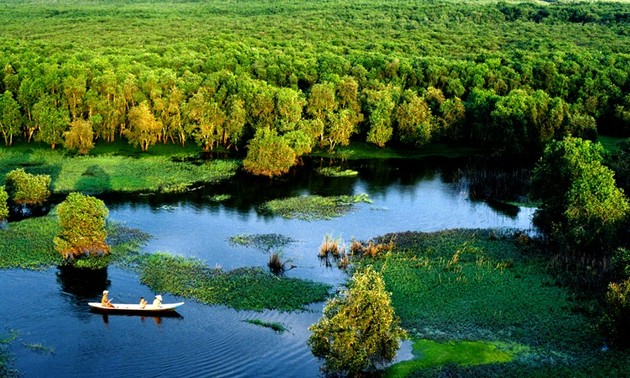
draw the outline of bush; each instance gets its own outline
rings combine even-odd
[[[626,348],[630,346],[630,278],[618,284],[616,283],[610,283],[606,297],[606,312],[603,318],[602,325],[602,331],[612,345],[622,348]]]
[[[50,175],[36,175],[30,174],[21,169],[15,169],[7,174],[6,179],[7,191],[12,201],[17,204],[22,205],[41,205],[47,200],[50,195],[49,187],[51,180]]]
[[[385,285],[382,275],[368,266],[364,271],[359,271],[354,274],[347,289],[337,297],[328,301],[324,309],[323,317],[309,328],[313,332],[308,341],[309,346],[316,357],[325,359],[323,370],[328,372],[343,373],[355,375],[367,370],[372,370],[385,363],[392,361],[399,347],[400,340],[406,337],[406,332],[400,327],[391,302],[391,294],[385,291]]]
[[[109,247],[106,242],[107,234],[105,227],[108,214],[108,210],[102,201],[94,197],[84,195],[80,193],[71,193],[64,202],[58,206],[57,211],[62,230],[60,234],[54,238],[54,243],[55,249],[59,252],[67,259],[71,259],[79,257],[83,255],[100,255],[109,253]]]
[[[7,203],[8,199],[8,195],[4,188],[4,186],[0,186],[0,221],[2,221],[8,218],[9,212],[8,206]]]

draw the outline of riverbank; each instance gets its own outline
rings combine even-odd
[[[63,150],[52,150],[41,145],[23,144],[0,148],[0,186],[4,181],[4,176],[13,169],[23,168],[30,173],[51,175],[51,191],[56,194],[64,194],[75,191],[93,195],[103,193],[122,192],[126,193],[147,192],[176,193],[185,191],[195,184],[213,183],[233,177],[240,165],[240,161],[229,159],[202,159],[198,150],[167,144],[155,146],[151,151],[143,153],[124,143],[101,143],[87,156],[75,156]]]
[[[414,343],[414,359],[394,365],[387,370],[387,376],[433,376],[437,375],[496,376],[574,376],[578,377],[615,376],[614,372],[630,371],[630,355],[626,352],[609,351],[596,328],[600,314],[596,300],[580,298],[568,288],[561,286],[547,270],[547,262],[532,239],[519,232],[500,232],[496,230],[450,230],[431,233],[406,232],[386,235],[379,239],[385,242],[393,240],[396,246],[392,252],[373,259],[361,259],[358,265],[371,264],[383,274],[397,314]]]

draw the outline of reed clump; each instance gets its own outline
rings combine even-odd
[[[341,255],[345,253],[344,248],[341,244],[340,239],[333,239],[330,235],[326,235],[325,238],[320,247],[318,256],[321,258],[327,258],[328,256],[332,256],[336,258],[340,257]]]

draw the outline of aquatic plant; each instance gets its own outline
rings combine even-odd
[[[221,304],[240,310],[251,310],[260,311],[266,309],[285,311],[302,310],[306,304],[322,301],[328,296],[329,285],[306,280],[277,276],[258,268],[240,268],[229,271],[225,271],[220,268],[213,268],[198,260],[161,253],[140,256],[138,263],[141,281],[156,292],[167,292],[184,297],[195,299],[203,303],[216,305]]]
[[[286,246],[292,243],[296,242],[296,240],[290,237],[279,234],[272,233],[268,234],[242,234],[234,235],[229,238],[230,243],[234,245],[240,245],[248,247],[252,247],[268,252],[273,249],[278,249]]]
[[[341,239],[333,239],[330,235],[326,235],[323,242],[320,246],[318,256],[321,258],[326,258],[330,255],[336,258],[337,257],[344,253],[344,248],[341,244]]]
[[[358,172],[354,170],[346,169],[344,170],[340,167],[323,167],[317,169],[317,173],[324,176],[331,177],[353,177],[358,176]]]
[[[258,319],[246,319],[248,320],[244,320],[244,322],[268,328],[270,328],[278,333],[282,333],[288,330],[283,324],[276,322],[268,322]]]
[[[270,256],[268,264],[269,269],[273,274],[278,275],[283,274],[286,269],[285,264],[287,263],[282,261],[281,262],[281,257],[279,253],[275,252]]]
[[[22,342],[22,345],[34,352],[36,352],[42,354],[54,354],[55,350],[53,347],[47,347],[40,343],[36,343]]]
[[[267,201],[258,208],[263,213],[282,216],[287,219],[297,219],[306,221],[323,220],[330,219],[341,216],[350,211],[355,204],[362,202],[371,203],[369,196],[365,193],[354,195],[326,196],[312,195],[286,198]]]

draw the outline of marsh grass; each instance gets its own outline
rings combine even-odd
[[[47,216],[26,219],[21,221],[8,223],[6,227],[0,230],[0,269],[11,269],[15,268],[39,270],[61,265],[67,263],[54,248],[52,240],[62,230],[54,213]],[[109,222],[107,226],[108,242],[113,251],[106,257],[82,258],[75,260],[75,267],[93,269],[99,269],[105,267],[111,262],[118,262],[123,263],[127,259],[131,259],[130,255],[137,252],[139,246],[148,240],[148,235],[141,231]]]
[[[341,216],[352,210],[353,206],[360,202],[371,203],[369,196],[364,193],[355,195],[325,196],[314,195],[294,197],[273,200],[266,202],[259,207],[259,211],[264,214],[278,215],[288,219],[297,219],[307,221],[326,220]]]
[[[268,322],[258,319],[249,319],[243,321],[245,322],[263,327],[269,328],[273,330],[278,333],[282,333],[288,330],[283,324],[276,322]]]
[[[57,151],[34,147],[15,146],[10,148],[0,148],[0,180],[4,180],[5,174],[15,168],[23,167],[29,173],[50,175],[52,179],[51,188],[54,193],[67,193],[75,191],[91,194],[110,192],[183,192],[196,183],[213,183],[232,177],[235,173],[239,165],[236,161],[172,158],[177,156],[170,150],[164,150],[162,155],[156,154],[140,154],[136,155],[104,153],[87,156],[73,156]]]
[[[483,230],[449,230],[430,234],[411,232],[395,234],[396,248],[383,258],[363,258],[356,261],[357,269],[366,264],[372,265],[383,274],[388,290],[392,292],[392,302],[403,326],[415,338],[429,339],[437,342],[464,341],[497,341],[529,348],[528,352],[501,366],[494,364],[464,368],[467,376],[519,376],[524,370],[538,372],[565,372],[575,364],[588,371],[603,358],[610,363],[607,357],[600,357],[603,341],[595,329],[598,317],[597,307],[591,300],[578,298],[567,288],[559,286],[556,279],[548,272],[547,263],[532,241],[523,242],[519,232]],[[437,375],[450,369],[461,372],[460,368],[448,363],[436,371],[417,365],[415,375]],[[615,362],[616,368],[630,365],[626,355],[626,362]],[[390,241],[393,235],[385,235],[380,242]]]
[[[514,359],[517,350],[522,349],[517,346],[513,346],[499,342],[477,341],[458,341],[440,342],[424,339],[413,340],[412,352],[414,356],[413,360],[402,362],[394,365],[385,371],[384,377],[403,377],[411,375],[411,373],[417,370],[443,366],[449,364],[455,364],[463,367],[480,365],[505,363]]]
[[[279,249],[297,241],[290,237],[279,234],[271,233],[269,234],[242,234],[234,235],[229,238],[229,242],[233,245],[238,245],[256,248],[268,253],[270,251],[274,249]]]
[[[318,257],[323,258],[327,258],[332,255],[334,258],[338,258],[341,255],[345,253],[344,248],[339,238],[335,239],[331,235],[326,235],[319,249]]]
[[[212,268],[200,261],[192,259],[160,253],[143,256],[139,262],[140,280],[156,292],[167,292],[184,297],[195,299],[203,303],[214,305],[223,305],[240,310],[250,310],[261,311],[265,309],[288,311],[302,310],[308,304],[325,300],[330,289],[329,285],[305,280],[277,276],[258,268],[240,268],[229,271],[225,271],[220,268]]]
[[[281,259],[281,254],[277,252],[274,252],[274,253],[270,255],[268,263],[269,271],[275,275],[282,275],[287,269],[287,265],[288,261],[283,262]]]

